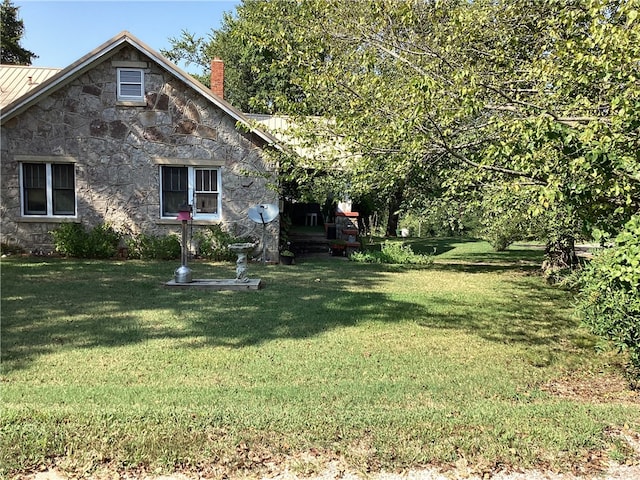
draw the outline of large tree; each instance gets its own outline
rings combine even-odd
[[[1,56],[1,63],[9,65],[31,65],[33,59],[38,57],[32,52],[19,45],[24,34],[24,25],[22,20],[18,17],[19,7],[15,7],[10,0],[4,0],[0,8],[1,25],[0,32]]]
[[[383,181],[390,185],[400,184],[418,166],[439,172],[452,190],[478,189],[486,185],[529,189],[533,215],[557,208],[591,230],[595,228],[616,231],[640,206],[639,120],[640,116],[640,32],[637,0],[523,0],[497,1],[364,0],[353,2],[310,0],[297,2],[297,8],[284,18],[278,2],[258,2],[254,20],[277,18],[288,27],[286,31],[266,29],[255,45],[275,51],[283,65],[295,66],[298,82],[304,94],[323,107],[327,140],[338,138],[357,152],[351,164],[354,185]],[[317,131],[300,132],[308,138],[318,138]],[[326,51],[323,56],[316,55],[319,44]],[[332,164],[324,159],[318,166]]]
[[[349,148],[322,149],[314,166],[308,158],[288,163],[295,177],[313,167],[341,173],[357,196],[375,190],[397,200],[399,187],[415,184],[409,176],[437,177],[451,194],[500,189],[513,192],[526,191],[531,203],[527,214],[541,216],[556,211],[561,224],[614,232],[640,208],[640,85],[640,0],[437,0],[302,0],[295,2],[245,0],[225,34],[238,39],[244,50],[269,54],[264,63],[251,54],[245,67],[274,74],[286,73],[286,83],[265,82],[276,101],[264,101],[259,93],[252,96],[253,102],[296,117],[300,144],[324,143]],[[575,231],[549,228],[550,241],[562,246]],[[322,113],[323,120],[308,121],[308,112]],[[273,94],[283,85],[282,95]]]

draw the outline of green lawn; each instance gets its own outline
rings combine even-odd
[[[358,264],[331,257],[299,260],[296,266],[250,266],[250,276],[263,278],[262,291],[224,292],[167,289],[164,285],[178,265],[174,262],[111,262],[15,257],[2,259],[2,434],[0,438],[0,474],[9,476],[54,463],[68,472],[90,473],[100,468],[195,469],[213,472],[262,471],[274,462],[288,462],[305,474],[319,467],[324,459],[339,458],[359,472],[425,465],[451,465],[463,458],[478,471],[490,471],[501,466],[570,469],[595,456],[633,462],[633,451],[615,434],[621,430],[640,432],[640,403],[636,393],[624,389],[616,368],[617,356],[596,353],[594,340],[572,315],[572,294],[546,285],[536,271],[543,251],[520,245],[498,255],[484,243],[450,239],[412,243],[415,251],[436,252],[436,263],[426,268]],[[194,278],[234,278],[234,264],[193,263]]]

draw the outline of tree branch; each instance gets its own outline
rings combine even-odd
[[[485,104],[484,108],[489,110],[506,111],[517,113],[522,113],[517,107],[518,105],[540,111],[542,113],[549,116],[559,123],[565,125],[573,127],[581,123],[587,123],[593,121],[600,121],[608,123],[610,118],[606,117],[582,116],[560,116],[549,110],[548,109],[536,104],[515,99],[508,95],[503,90],[487,84],[481,84],[481,86],[501,96],[507,100],[510,103],[506,105],[499,105]]]

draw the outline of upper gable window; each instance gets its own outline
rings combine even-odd
[[[117,73],[118,77],[117,96],[119,101],[144,101],[144,72],[142,69],[126,68],[118,68]]]

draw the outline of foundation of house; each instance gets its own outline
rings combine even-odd
[[[188,283],[178,283],[173,279],[166,283],[165,286],[171,288],[195,288],[213,290],[258,290],[262,287],[261,279],[248,279],[245,281],[240,282],[235,279],[194,279]]]

